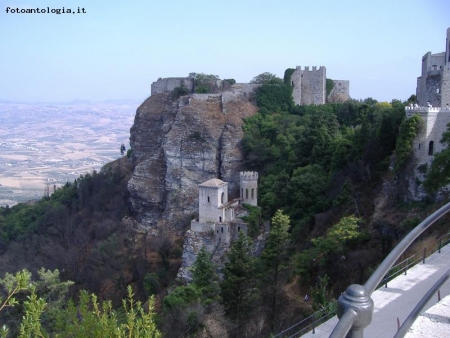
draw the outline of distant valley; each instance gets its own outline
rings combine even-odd
[[[0,102],[0,206],[11,205],[42,197],[48,190],[53,191],[54,186],[59,186],[72,181],[80,175],[95,170],[99,170],[104,164],[120,157],[120,146],[123,142],[129,149],[129,130],[133,123],[136,109],[141,102],[125,100],[98,102],[77,101],[69,103],[18,103]]]

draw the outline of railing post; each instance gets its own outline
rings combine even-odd
[[[439,248],[438,252],[441,253],[442,240],[442,236],[439,240]]]
[[[426,249],[427,248],[424,248],[423,257],[423,264],[425,264]]]
[[[407,270],[409,265],[409,258],[406,259],[405,271],[404,273],[406,277],[407,274]]]
[[[339,298],[338,302],[337,315],[340,319],[346,312],[353,311],[357,314],[353,321],[353,324],[349,332],[349,337],[356,338],[362,338],[364,330],[371,322],[373,313],[374,305],[373,301],[367,293],[363,285],[352,284],[347,289]]]
[[[312,333],[315,334],[315,313],[313,313],[312,316],[312,326],[313,328]]]

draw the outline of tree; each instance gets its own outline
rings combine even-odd
[[[357,240],[363,237],[359,229],[358,225],[361,220],[360,218],[353,216],[342,217],[339,222],[328,229],[327,233],[322,236],[311,239],[312,247],[297,254],[294,258],[298,274],[302,276],[306,279],[310,279],[313,275],[312,271],[319,266],[323,266],[330,261],[332,255],[337,253],[341,255],[345,253],[346,245],[352,241]]]
[[[282,84],[284,83],[283,80],[276,76],[276,75],[269,72],[264,72],[254,77],[250,82],[250,84]]]
[[[416,114],[409,118],[404,120],[400,128],[399,135],[397,139],[395,152],[397,156],[397,161],[395,165],[395,170],[399,170],[403,166],[413,150],[412,145],[414,138],[418,135],[419,130],[423,123],[422,118]]]
[[[191,72],[193,73],[189,73],[189,77],[190,77],[194,78],[195,88],[195,92],[198,93],[207,93],[211,92],[215,84],[221,78],[217,75],[201,73],[200,73]]]
[[[202,291],[202,294],[207,298],[213,297],[217,294],[218,288],[217,282],[218,278],[216,272],[216,268],[214,264],[211,260],[211,256],[206,250],[204,245],[199,252],[197,258],[192,267],[192,275],[193,279],[192,281],[195,286]]]
[[[269,287],[271,315],[270,327],[273,332],[274,327],[274,323],[277,306],[278,295],[280,291],[280,281],[281,273],[286,270],[289,256],[288,252],[290,245],[290,234],[289,236],[290,221],[289,216],[285,215],[282,210],[278,210],[272,218],[271,227],[268,241],[261,257],[263,265],[263,275],[264,281]]]
[[[221,285],[221,292],[222,302],[225,308],[225,313],[239,324],[243,318],[248,312],[256,296],[255,284],[256,286],[255,275],[255,260],[251,253],[252,241],[240,230],[237,240],[233,243],[227,256],[228,261],[225,265],[224,272],[224,279]]]

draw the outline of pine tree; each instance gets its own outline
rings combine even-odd
[[[216,273],[216,268],[214,264],[211,260],[211,256],[206,250],[204,245],[199,252],[196,260],[193,265],[192,269],[193,283],[197,288],[201,290],[203,295],[207,298],[213,298],[218,292],[218,285],[217,283],[218,277]]]
[[[256,296],[255,283],[256,283],[255,272],[255,260],[251,253],[252,241],[243,232],[239,232],[237,240],[233,243],[227,256],[229,262],[225,264],[224,273],[224,279],[221,285],[221,292],[222,302],[225,308],[225,314],[238,323],[243,319],[244,314],[248,313]]]
[[[286,268],[288,253],[290,242],[289,234],[290,222],[289,216],[285,215],[281,210],[277,210],[272,219],[270,234],[261,258],[263,265],[263,281],[268,286],[270,298],[271,319],[270,322],[271,330],[273,330],[279,292],[279,287],[281,274]]]

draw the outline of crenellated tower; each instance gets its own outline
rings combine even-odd
[[[417,78],[417,89],[416,87],[417,103],[421,106],[425,106],[429,103],[434,107],[440,107],[444,108],[448,105],[450,105],[450,28],[448,28],[446,34],[446,41],[445,52],[434,54],[427,52],[422,58],[421,76]]]
[[[293,99],[295,104],[300,105],[308,105],[313,104],[318,105],[325,104],[326,94],[326,69],[323,65],[318,68],[314,65],[310,71],[308,65],[303,71],[299,65],[291,76],[291,83],[294,87],[293,92]]]
[[[246,171],[240,173],[240,198],[242,199],[242,203],[251,204],[249,205],[257,206],[257,200],[258,178],[258,172]]]

